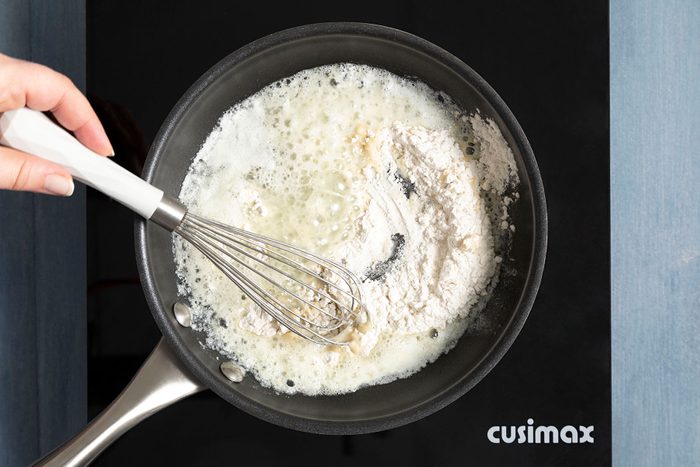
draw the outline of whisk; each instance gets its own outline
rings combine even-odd
[[[207,258],[252,301],[285,328],[303,338],[321,344],[348,345],[353,329],[367,321],[367,312],[362,302],[360,280],[343,265],[287,243],[195,215],[179,202],[107,158],[95,154],[40,112],[24,108],[6,112],[0,118],[0,143],[57,163],[64,167],[78,180],[104,193],[145,218],[179,235],[197,249]]]

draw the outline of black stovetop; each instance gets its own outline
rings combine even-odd
[[[608,465],[611,458],[610,364],[608,34],[608,2],[479,2],[459,7],[412,1],[325,3],[285,3],[280,6],[204,0],[194,3],[129,2],[107,0],[87,3],[88,92],[116,146],[117,162],[138,171],[157,129],[181,94],[209,67],[235,49],[266,34],[305,23],[346,20],[385,24],[417,34],[452,52],[480,73],[509,105],[530,140],[544,179],[550,222],[548,256],[539,295],[525,327],[506,356],[484,380],[462,398],[436,414],[405,427],[370,435],[336,437],[312,435],[283,429],[251,417],[209,392],[182,401],[138,425],[101,455],[94,465],[210,465],[221,462],[240,464],[341,465],[384,462],[393,465]],[[103,408],[128,381],[159,337],[138,285],[133,250],[131,213],[92,191],[88,200],[90,357],[89,390],[91,415]],[[490,426],[527,426],[528,418],[538,425],[593,427],[593,443],[566,444],[492,443],[487,435]]]

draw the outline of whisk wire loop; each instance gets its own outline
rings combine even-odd
[[[201,218],[188,212],[174,231],[194,246],[248,297],[265,312],[294,334],[320,344],[349,345],[341,335],[345,329],[367,318],[366,311],[362,303],[359,279],[342,265],[287,243],[240,229],[215,221]],[[253,273],[253,277],[245,271]],[[297,290],[291,290],[296,285]]]
[[[194,235],[190,238],[193,246],[200,250],[204,255],[208,259],[214,264],[257,305],[292,332],[299,336],[321,344],[346,345],[346,343],[331,339],[318,332],[311,327],[299,329],[299,321],[306,321],[303,317],[295,313],[263,289],[257,285],[234,267],[224,261],[219,257],[212,253],[211,249],[203,242],[199,236]],[[274,303],[277,307],[281,308],[284,312],[280,312],[278,308],[271,306],[270,302]],[[292,314],[295,318],[288,316]]]
[[[206,230],[218,243],[222,244],[243,256],[278,273],[317,295],[333,303],[347,313],[354,315],[353,305],[361,300],[351,293],[309,269],[299,262],[278,254],[262,245],[253,243],[246,243],[223,231],[212,229],[200,223],[192,223],[201,229]],[[351,305],[349,306],[287,272],[269,263],[265,262],[257,256],[246,251],[242,248],[246,248],[266,256],[325,283],[325,285],[345,295],[352,300]],[[283,287],[272,280],[250,265],[238,258],[232,257],[242,266],[278,287]],[[353,288],[349,279],[339,274],[339,276],[351,291]],[[308,301],[308,305],[327,315],[331,316],[328,312],[317,307]],[[289,291],[297,299],[304,301],[304,299]],[[223,249],[216,248],[223,254],[228,253]]]

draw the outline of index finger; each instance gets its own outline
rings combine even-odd
[[[15,59],[0,54],[0,112],[20,108],[25,106],[40,111],[51,111],[62,126],[68,130],[73,131],[77,139],[93,151],[103,155],[113,154],[112,147],[102,125],[87,99],[66,76],[42,65]]]

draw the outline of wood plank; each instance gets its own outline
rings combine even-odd
[[[700,160],[697,155],[700,121],[700,3],[695,0],[612,0],[611,5],[611,85],[612,297],[613,453],[615,466],[700,466],[700,216]]]
[[[0,192],[0,323],[0,465],[26,465],[79,430],[86,423],[86,358],[85,191],[76,185],[76,193],[68,200],[39,195]],[[82,89],[85,85],[85,0],[69,0],[58,2],[47,0],[1,0],[0,5],[0,50],[10,55],[46,64],[68,75]]]

